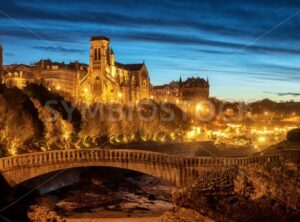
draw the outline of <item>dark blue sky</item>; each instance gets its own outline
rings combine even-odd
[[[209,77],[211,84],[211,94],[222,98],[252,100],[267,97],[278,100],[292,99],[300,101],[300,1],[287,0],[283,1],[258,0],[234,1],[202,1],[198,0],[188,1],[163,0],[155,1],[140,0],[130,1],[126,0],[110,1],[92,0],[88,1],[78,0],[67,1],[59,0],[38,1],[34,0],[0,0],[0,37],[5,48],[5,64],[34,62],[42,58],[49,58],[56,61],[63,61],[67,62],[77,60],[88,63],[89,57],[89,38],[94,35],[105,35],[109,37],[117,59],[121,62],[132,63],[146,61],[153,84],[162,84],[178,78],[192,76]]]

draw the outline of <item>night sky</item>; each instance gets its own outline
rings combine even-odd
[[[0,38],[5,49],[4,64],[19,63],[29,64],[43,58],[67,62],[78,60],[85,63],[89,63],[89,40],[92,35],[104,35],[109,37],[117,60],[124,63],[139,63],[145,60],[153,85],[160,84],[179,79],[180,74],[183,79],[192,76],[209,77],[211,88],[211,95],[227,99],[251,101],[268,97],[275,100],[291,100],[300,101],[300,1],[291,0],[279,1],[258,0],[236,1],[227,0],[219,1],[181,1],[169,0],[149,1],[143,0],[129,1],[125,0],[109,1],[91,0],[87,1],[79,0],[46,0],[42,1],[26,0],[0,0]]]

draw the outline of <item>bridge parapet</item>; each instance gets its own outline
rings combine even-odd
[[[166,154],[155,152],[137,150],[99,149],[84,149],[82,150],[63,150],[44,152],[33,153],[10,157],[0,158],[0,171],[6,171],[18,168],[41,165],[61,163],[88,162],[108,161],[113,162],[145,163],[163,165],[171,165],[186,168],[197,168],[197,167],[218,165],[222,166],[243,165],[268,162],[276,162],[280,160],[280,155],[273,155],[253,157],[241,157],[237,158],[233,157],[189,157]]]

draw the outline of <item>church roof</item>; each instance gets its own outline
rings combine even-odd
[[[35,66],[39,66],[43,69],[47,69],[47,66],[56,66],[60,69],[66,69],[75,70],[79,68],[80,67],[82,67],[83,70],[87,70],[88,66],[87,64],[76,62],[65,63],[63,62],[56,62],[49,60],[51,59],[47,59],[45,60],[41,60],[35,64]]]
[[[105,40],[110,41],[108,37],[102,36],[93,36],[92,38],[91,36],[91,41],[98,40]]]
[[[202,78],[196,77],[198,78],[191,77],[193,78],[189,78],[183,82],[183,86],[186,87],[209,87],[209,85],[207,81]]]
[[[3,70],[7,72],[17,72],[21,71],[26,72],[32,72],[33,67],[28,65],[22,64],[15,64],[11,65],[7,65],[3,66]]]
[[[143,68],[144,64],[145,63],[135,64],[124,64],[117,62],[115,62],[115,64],[118,68],[122,68],[127,70],[130,71],[139,71]]]

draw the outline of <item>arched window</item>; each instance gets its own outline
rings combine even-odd
[[[102,87],[101,86],[101,80],[99,76],[98,75],[95,79],[94,84],[94,91],[101,91]]]
[[[147,86],[147,82],[144,78],[143,83],[143,88],[146,88]]]
[[[98,60],[101,60],[101,50],[102,49],[98,48]]]
[[[97,48],[95,48],[94,51],[94,60],[97,60],[98,56],[97,58]]]

